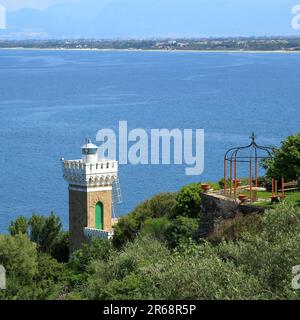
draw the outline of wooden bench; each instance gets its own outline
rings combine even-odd
[[[290,181],[292,182],[288,182],[284,183],[284,189],[285,193],[287,191],[295,191],[299,189],[299,185],[298,181]],[[283,190],[278,190],[281,191]]]

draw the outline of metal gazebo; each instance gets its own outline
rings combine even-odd
[[[273,158],[272,151],[274,150],[270,147],[262,146],[258,145],[256,141],[256,137],[254,133],[250,136],[251,142],[249,145],[232,148],[227,151],[224,157],[224,193],[225,195],[229,193],[230,197],[236,197],[238,188],[240,184],[240,180],[238,180],[238,164],[248,164],[249,168],[249,174],[250,182],[249,180],[250,201],[253,202],[253,191],[258,191],[258,170],[259,162],[264,159],[269,159]],[[227,185],[228,181],[228,174],[227,176],[228,164],[229,166],[229,186]],[[274,187],[273,184],[274,182],[272,180],[272,191]],[[252,185],[254,180],[254,186]]]

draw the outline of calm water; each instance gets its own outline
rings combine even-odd
[[[97,131],[102,128],[112,128],[117,130],[119,120],[127,120],[130,128],[204,128],[206,133],[205,144],[205,173],[199,177],[185,177],[184,166],[120,166],[120,178],[124,202],[119,208],[119,214],[125,214],[141,201],[160,191],[173,191],[190,182],[203,180],[218,180],[222,173],[222,157],[228,147],[248,143],[251,132],[255,130],[261,144],[276,145],[287,135],[299,132],[300,114],[300,54],[213,53],[99,52],[9,51],[0,51],[0,187],[0,233],[6,230],[10,220],[21,214],[30,216],[32,212],[47,214],[52,210],[61,216],[67,229],[67,185],[62,179],[59,159],[63,156],[68,159],[80,157],[80,148],[86,136],[95,139]]]

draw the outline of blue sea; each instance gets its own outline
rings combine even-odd
[[[123,202],[118,208],[119,216],[128,213],[140,202],[161,191],[175,191],[185,184],[198,181],[219,180],[223,173],[223,157],[226,150],[233,146],[247,144],[253,130],[257,136],[258,142],[263,145],[279,145],[281,140],[300,131],[300,55],[277,53],[217,53],[183,52],[47,51],[1,50],[0,56],[0,232],[6,231],[10,221],[20,215],[30,216],[33,212],[47,215],[52,211],[61,216],[64,228],[68,229],[68,197],[67,184],[62,177],[60,158],[73,159],[81,158],[80,149],[86,137],[95,140],[98,129],[111,128],[117,132],[119,120],[126,120],[130,129],[136,128],[153,129],[167,128],[192,129],[203,128],[205,132],[205,170],[201,176],[185,176],[185,165],[153,165],[145,166],[123,165],[119,168]]]

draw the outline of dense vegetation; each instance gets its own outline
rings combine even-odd
[[[12,234],[0,236],[0,262],[7,268],[7,291],[0,291],[0,299],[296,299],[300,298],[300,291],[292,290],[292,267],[300,264],[300,208],[282,203],[264,215],[238,216],[230,220],[219,221],[213,233],[205,239],[198,238],[195,232],[198,224],[193,218],[175,213],[181,200],[178,194],[172,211],[174,216],[149,217],[144,220],[135,236],[127,238],[123,243],[117,242],[117,248],[110,240],[96,239],[71,255],[69,261],[60,262],[54,257],[55,251],[45,248],[27,233],[23,232],[16,233],[12,223],[11,229]],[[159,204],[160,199],[164,205],[168,195],[161,195],[152,199],[139,207],[139,217],[134,210],[131,219],[137,222],[141,215],[148,216],[149,202]],[[184,194],[188,188],[193,196],[194,186],[185,187]],[[56,228],[49,226],[47,233]],[[172,194],[169,201],[174,202]]]
[[[232,219],[220,220],[215,223],[213,232],[205,236],[199,231],[204,222],[201,213],[200,185],[196,183],[184,187],[177,193],[165,193],[157,195],[141,204],[127,216],[121,218],[115,229],[115,236],[113,240],[96,239],[69,255],[68,250],[68,234],[62,231],[60,219],[52,213],[49,217],[34,215],[29,219],[21,216],[12,222],[9,228],[9,235],[0,235],[0,264],[4,265],[7,271],[7,290],[0,291],[0,299],[59,299],[63,300],[82,299],[300,299],[300,290],[292,289],[293,267],[300,264],[300,204],[284,201],[262,215],[255,214],[246,216],[238,214]],[[294,148],[290,146],[286,150],[295,155]],[[283,143],[282,148],[293,139],[289,138]],[[289,172],[299,173],[297,166]],[[270,171],[275,165],[276,161],[270,165]],[[290,163],[295,163],[292,155]]]

